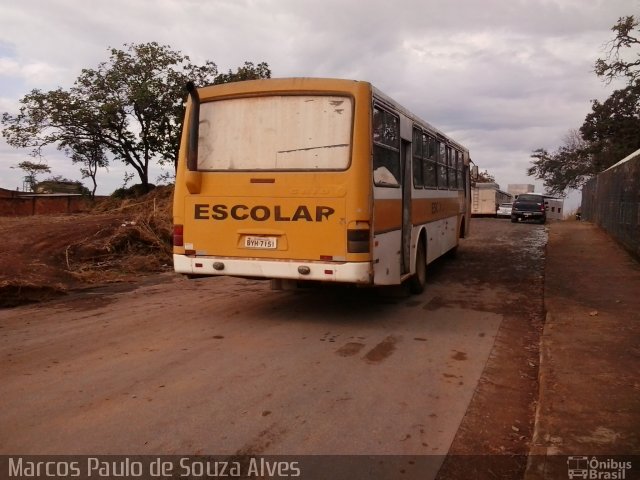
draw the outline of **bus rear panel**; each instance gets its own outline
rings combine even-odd
[[[369,130],[367,107],[370,96],[370,86],[361,82],[308,80],[298,81],[273,80],[244,82],[200,89],[196,168],[186,169],[191,125],[186,121],[181,147],[174,202],[174,265],[177,272],[192,275],[227,275],[247,277],[331,281],[366,284],[371,283],[369,204],[368,194],[354,174],[369,176],[369,155],[367,144],[353,145],[354,129]]]
[[[424,288],[427,264],[459,245],[457,241],[468,233],[470,210],[469,155],[467,150],[366,82],[332,79],[297,78],[256,80],[192,89],[186,111],[178,163],[174,201],[174,270],[187,275],[224,275],[297,281],[306,280],[371,285],[396,285],[408,280],[412,291],[419,293]]]

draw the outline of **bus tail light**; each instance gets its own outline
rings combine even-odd
[[[347,232],[347,249],[348,253],[370,253],[370,229],[348,229]]]
[[[173,228],[173,246],[180,247],[184,246],[183,231],[183,225],[174,225]]]

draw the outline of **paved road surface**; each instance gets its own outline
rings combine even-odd
[[[496,260],[491,253],[497,241],[540,265],[541,253],[546,239],[544,227],[497,220],[478,221],[472,238],[464,241],[457,259],[446,259],[432,269],[427,290],[421,296],[405,296],[397,291],[342,289],[271,291],[267,282],[227,278],[188,280],[164,274],[160,282],[128,291],[106,290],[78,295],[45,304],[0,311],[0,432],[0,453],[45,454],[399,454],[446,454],[468,406],[493,347],[509,288],[487,284]],[[473,246],[474,269],[461,265]]]

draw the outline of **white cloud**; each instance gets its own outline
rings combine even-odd
[[[39,62],[19,63],[16,59],[6,58],[0,58],[0,77],[12,77],[17,81],[23,84],[29,88],[37,88],[41,85],[49,83],[52,79],[60,75],[64,70],[44,62]]]

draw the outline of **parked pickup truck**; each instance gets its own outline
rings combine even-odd
[[[511,214],[511,222],[516,222],[520,220],[536,220],[543,224],[546,222],[546,213],[544,196],[539,194],[520,194],[513,204]]]

